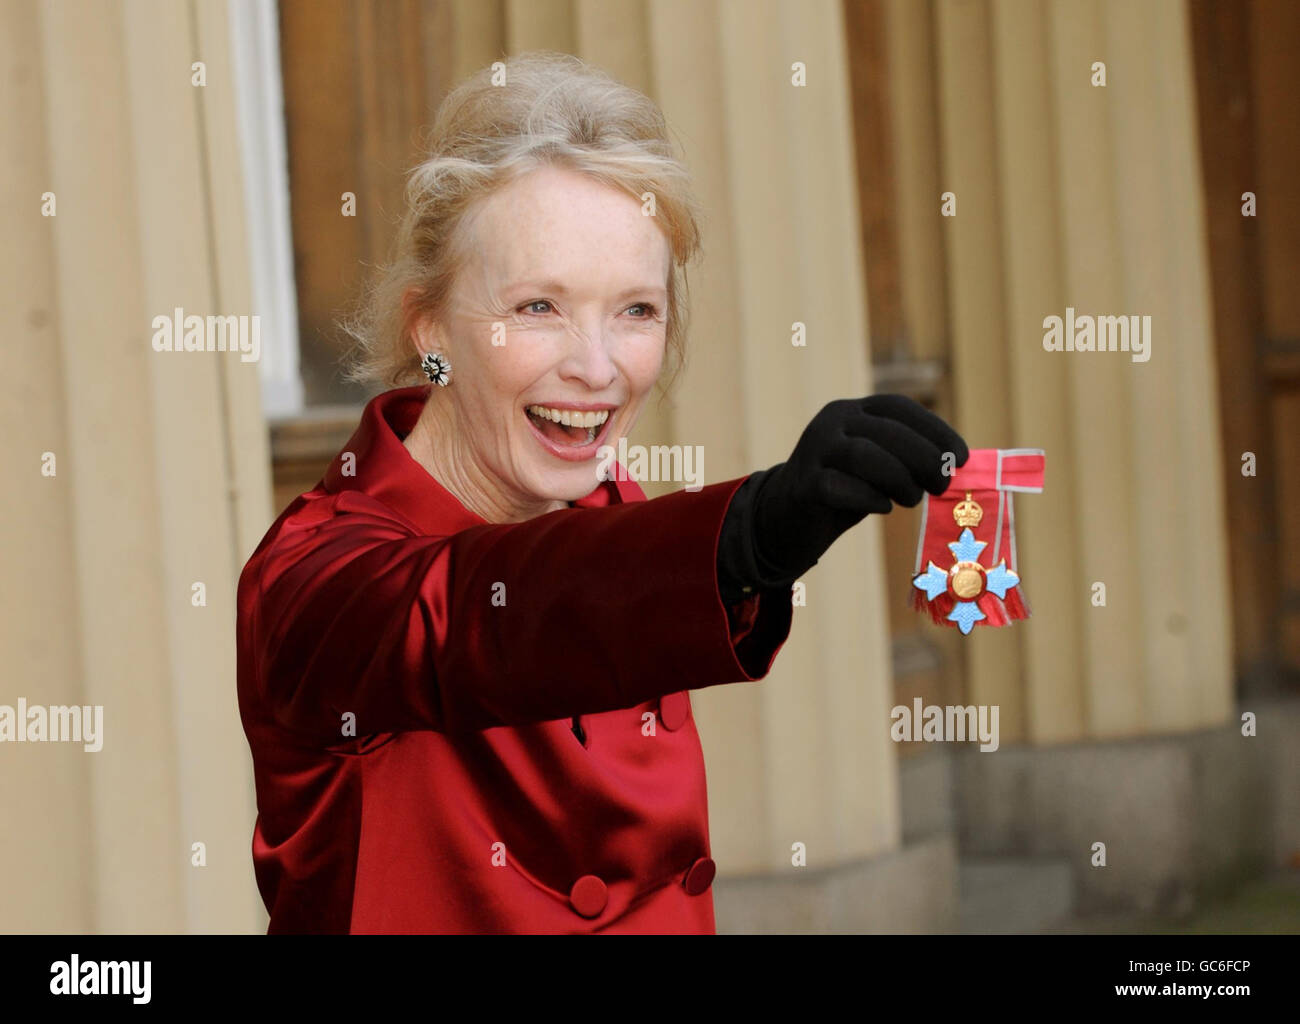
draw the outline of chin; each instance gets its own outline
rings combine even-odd
[[[600,482],[597,477],[597,460],[593,459],[589,463],[575,464],[572,468],[561,470],[552,470],[538,474],[539,489],[535,493],[547,500],[559,500],[570,502],[583,498],[595,490]]]

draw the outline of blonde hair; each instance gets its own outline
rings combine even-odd
[[[685,266],[699,252],[698,208],[686,169],[669,138],[663,114],[653,101],[572,55],[534,51],[504,61],[504,85],[492,84],[501,65],[485,67],[452,91],[440,105],[429,134],[428,157],[411,171],[406,186],[406,211],[394,240],[393,254],[355,316],[343,325],[356,341],[347,377],[355,381],[393,386],[424,380],[408,338],[417,320],[440,315],[462,261],[464,240],[460,229],[468,211],[479,200],[531,170],[546,165],[564,166],[620,189],[641,201],[644,193],[653,193],[656,220],[669,242],[671,255],[666,331],[667,347],[674,360],[673,380],[682,366],[688,305]],[[402,300],[409,291],[416,297],[407,307]]]

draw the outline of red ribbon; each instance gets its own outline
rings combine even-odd
[[[1016,559],[1013,500],[1014,492],[1041,493],[1044,485],[1045,453],[1042,449],[973,449],[966,464],[955,470],[949,487],[941,497],[926,495],[922,509],[922,524],[913,578],[925,572],[930,561],[945,572],[957,561],[947,545],[958,540],[963,530],[954,517],[954,509],[968,495],[982,507],[983,515],[978,525],[970,527],[976,540],[986,543],[977,560],[988,570],[1005,560],[1006,568],[1019,575]],[[983,626],[1004,626],[1014,620],[1028,618],[1030,613],[1019,584],[1007,590],[1004,599],[986,590],[974,601],[986,617],[975,624]],[[949,590],[928,601],[925,592],[913,587],[913,608],[918,611],[928,611],[935,622],[955,627],[947,618],[958,600]]]

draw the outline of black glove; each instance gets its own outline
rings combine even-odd
[[[870,513],[887,514],[894,503],[910,507],[919,503],[925,490],[937,496],[946,490],[951,478],[942,472],[944,453],[951,453],[956,466],[964,465],[970,454],[964,441],[946,422],[911,399],[900,395],[878,395],[830,402],[810,421],[788,461],[751,475],[733,497],[719,537],[718,566],[720,592],[726,604],[734,604],[756,589],[787,587],[812,567],[839,536]]]

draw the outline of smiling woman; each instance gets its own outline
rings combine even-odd
[[[591,200],[594,213],[635,202],[642,223],[626,235],[589,224],[582,229],[598,234],[611,251],[591,250],[585,256],[601,265],[632,253],[631,273],[652,270],[644,279],[631,278],[632,294],[616,296],[629,302],[646,300],[634,291],[648,285],[662,300],[654,302],[654,318],[663,323],[668,352],[680,364],[687,324],[686,266],[699,251],[698,205],[686,170],[671,143],[661,110],[649,99],[568,55],[533,53],[482,70],[446,96],[431,127],[429,153],[407,179],[407,212],[399,227],[392,260],[349,327],[359,346],[350,376],[355,380],[391,386],[416,382],[407,346],[411,320],[442,310],[476,240],[473,227],[486,211],[484,200],[508,184],[542,167],[570,169],[618,194]],[[556,264],[519,254],[509,268],[519,276],[494,283],[512,289],[493,310],[503,321],[516,315],[521,306],[558,297],[572,283]],[[517,192],[495,203],[495,230],[504,230],[513,246],[525,231],[549,249],[558,243],[548,233],[564,216],[563,207],[528,208],[537,195]],[[666,241],[668,262],[661,269],[653,262]],[[653,196],[653,217],[642,215],[646,195]],[[648,254],[638,247],[652,235],[657,235]],[[548,198],[561,201],[567,196],[554,192]],[[529,281],[527,265],[539,276]]]
[[[604,473],[598,450],[624,443],[670,354],[680,356],[685,320],[683,266],[699,245],[693,198],[652,101],[569,56],[522,55],[478,74],[448,96],[436,117],[429,158],[412,172],[394,258],[355,324],[358,378],[402,386],[427,371],[431,383],[380,393],[319,484],[287,507],[244,568],[238,595],[239,702],[259,794],[252,856],[273,932],[713,932],[714,924],[704,762],[687,690],[764,677],[791,629],[790,585],[863,516],[944,491],[943,452],[965,462],[966,446],[941,420],[897,395],[832,402],[811,421],[787,463],[746,477],[649,500],[625,472]]]
[[[545,162],[500,186],[478,202],[459,229],[460,270],[438,303],[430,308],[423,289],[413,286],[403,295],[408,311],[404,366],[416,365],[424,352],[437,352],[476,387],[456,388],[430,402],[404,443],[417,461],[476,513],[493,522],[519,521],[558,508],[591,492],[596,483],[592,463],[600,444],[629,432],[661,371],[667,343],[666,317],[655,314],[667,305],[673,257],[666,237],[632,194],[568,167]],[[449,436],[461,439],[454,447],[438,441]]]

